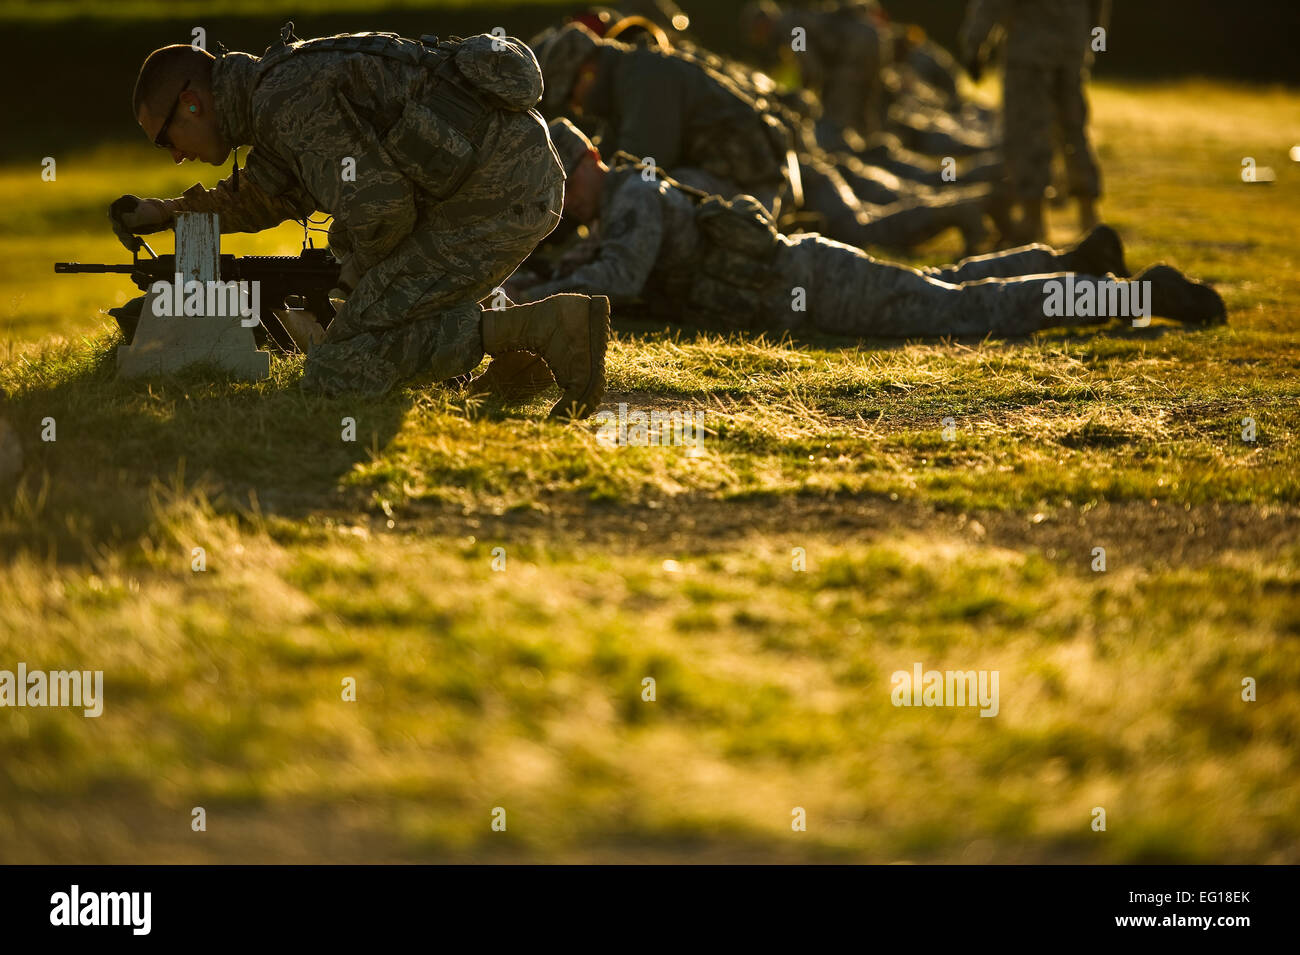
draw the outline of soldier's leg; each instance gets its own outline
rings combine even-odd
[[[807,284],[807,319],[821,332],[855,337],[928,338],[947,336],[1024,335],[1045,326],[1043,279],[995,280],[963,285],[940,282],[910,268],[878,261],[856,249],[806,236],[798,240],[791,254],[803,260],[797,271],[799,281]]]
[[[329,396],[351,391],[374,396],[386,392],[403,379],[424,374],[440,382],[469,373],[485,355],[525,350],[542,358],[565,393],[551,414],[589,414],[596,408],[604,389],[604,353],[608,332],[608,299],[576,295],[554,296],[540,302],[483,310],[478,303],[481,294],[507,277],[517,265],[516,253],[505,259],[487,260],[484,279],[465,280],[464,276],[438,269],[433,261],[419,256],[376,297],[361,285],[339,313],[324,342],[310,348],[302,382],[304,390]],[[484,247],[480,253],[487,259],[493,251]],[[394,325],[392,315],[400,314],[404,320]],[[368,305],[355,304],[359,294]]]
[[[964,192],[932,198],[908,198],[890,206],[874,210],[875,216],[869,221],[842,235],[827,234],[840,241],[863,247],[872,246],[906,251],[954,228],[960,231],[967,249],[973,251],[983,244],[988,234],[984,221],[989,199],[985,194]]]
[[[1061,76],[1058,89],[1058,113],[1063,136],[1064,154],[1071,195],[1079,202],[1082,229],[1090,228],[1095,220],[1095,201],[1101,194],[1101,179],[1099,166],[1088,135],[1088,106],[1085,87],[1087,73],[1070,71]]]
[[[930,157],[965,157],[988,151],[992,144],[986,140],[966,136],[961,131],[928,124],[919,118],[894,108],[890,115],[890,130],[898,135],[906,148]]]
[[[831,239],[860,247],[871,245],[903,250],[918,245],[952,228],[960,229],[968,248],[976,248],[987,236],[982,220],[989,195],[987,189],[954,191],[949,195],[923,196],[911,195],[883,207],[861,202],[835,166],[809,156],[803,165],[804,209],[819,216],[824,224],[821,230]]]
[[[468,278],[440,267],[436,260],[409,252],[403,256],[393,256],[366,274],[327,331],[325,341],[309,348],[302,383],[303,390],[330,396],[353,390],[371,396],[385,393],[402,380],[426,371],[440,382],[469,372],[484,358],[479,300],[484,280]],[[381,267],[391,281],[381,289],[375,271]]]
[[[559,220],[552,208],[562,200],[558,194],[500,205],[493,216],[468,217],[481,197],[465,190],[436,209],[427,209],[416,226],[386,259],[367,270],[328,328],[325,341],[310,349],[304,369],[303,389],[332,395],[350,390],[379,395],[407,377],[427,373],[441,381],[470,372],[483,357],[480,302],[505,280]],[[454,230],[447,221],[449,211],[467,214]]]
[[[1068,316],[1048,304],[1061,301],[1064,285],[1062,276],[1039,276],[1005,279],[987,279],[958,285],[936,280],[914,269],[878,261],[857,249],[811,236],[789,240],[779,254],[778,266],[791,282],[807,289],[807,318],[819,331],[859,337],[926,338],[947,336],[976,337],[985,335],[1022,336],[1047,327],[1099,324],[1120,316],[1114,313],[1117,302],[1145,300],[1156,314],[1195,324],[1222,319],[1222,302],[1211,288],[1190,282],[1169,267],[1156,267],[1133,281],[1149,279],[1150,289],[1133,289],[1130,282],[1083,274],[1072,277],[1076,294],[1089,287],[1096,315]],[[1102,291],[1112,287],[1124,294],[1111,296]]]
[[[921,268],[923,274],[940,281],[956,284],[990,278],[1000,278],[1070,272],[1098,275],[1113,274],[1126,279],[1129,275],[1120,238],[1108,225],[1097,226],[1084,240],[1067,250],[1057,250],[1045,245],[1035,244],[965,259],[951,266]]]
[[[1025,211],[1026,226],[1022,238],[1034,242],[1042,234],[1042,200],[1051,177],[1052,135],[1055,114],[1051,84],[1051,70],[1019,64],[1008,64],[1005,72],[1004,95],[1005,131],[1003,152],[1011,194]]]
[[[834,156],[836,167],[859,201],[880,205],[888,205],[901,199],[907,190],[899,177],[877,166],[869,165],[849,154],[842,153]],[[808,163],[801,163],[801,170],[806,170]]]

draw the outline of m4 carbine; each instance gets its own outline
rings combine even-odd
[[[223,254],[219,257],[219,279],[223,282],[259,282],[261,323],[253,329],[259,346],[269,342],[287,354],[297,350],[294,341],[282,324],[273,314],[273,310],[288,307],[286,299],[297,296],[325,329],[336,314],[328,293],[339,284],[340,265],[328,249],[304,248],[298,256],[238,256]],[[170,253],[142,260],[136,250],[131,264],[86,264],[63,262],[54,264],[55,273],[105,273],[129,275],[139,289],[146,292],[157,281],[173,282],[175,278],[175,257]],[[128,341],[133,339],[138,312],[133,315],[125,308],[111,310]]]

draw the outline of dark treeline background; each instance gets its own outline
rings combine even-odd
[[[267,16],[145,20],[79,19],[58,22],[0,21],[7,42],[0,68],[6,135],[0,142],[0,156],[46,155],[50,148],[138,134],[128,104],[139,63],[150,50],[171,43],[190,41],[193,26],[204,26],[211,49],[220,41],[229,48],[259,53],[277,38],[279,25],[291,15],[299,37],[381,29],[404,34],[470,35],[499,25],[526,39],[580,6],[572,3],[445,10],[430,2],[429,9],[368,10],[351,13],[312,14],[307,3],[296,11],[282,3],[267,2]],[[1100,57],[1094,73],[1102,78],[1163,79],[1193,75],[1300,86],[1300,0],[1114,0],[1107,53]],[[680,0],[692,19],[692,34],[711,49],[743,55],[735,27],[743,0]],[[918,23],[951,49],[966,5],[960,0],[887,0],[886,7],[895,20]]]

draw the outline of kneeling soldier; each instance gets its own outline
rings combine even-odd
[[[302,388],[329,396],[346,390],[380,395],[405,378],[424,373],[440,380],[466,374],[487,355],[523,349],[543,358],[564,393],[551,413],[588,415],[603,397],[609,302],[580,295],[561,295],[536,304],[485,309],[479,306],[558,223],[563,202],[564,174],[540,114],[541,74],[531,50],[515,39],[482,35],[454,43],[370,33],[298,42],[289,25],[263,57],[224,51],[218,57],[182,44],[156,50],[145,60],[135,88],[133,109],[146,135],[179,162],[193,158],[220,166],[238,145],[253,144],[246,166],[208,191],[196,185],[174,200],[120,198],[109,211],[118,229],[143,234],[167,228],[179,212],[218,212],[222,232],[256,232],[321,210],[334,216],[328,239],[342,266],[338,297],[345,300],[321,342],[309,348]]]

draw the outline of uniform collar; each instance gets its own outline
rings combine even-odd
[[[233,147],[252,144],[253,140],[252,94],[257,83],[259,58],[242,52],[228,52],[213,63],[212,80],[212,89],[217,117],[222,134]]]

